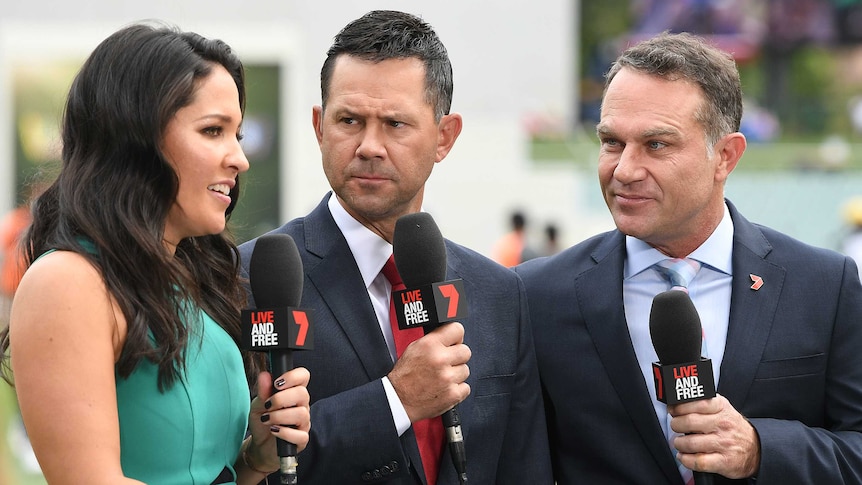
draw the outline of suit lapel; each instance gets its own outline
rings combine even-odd
[[[305,218],[304,231],[306,250],[320,258],[305,269],[309,280],[352,344],[356,356],[361,362],[370,379],[375,379],[385,375],[392,369],[393,365],[376,317],[361,276],[346,241],[332,218],[327,206],[328,196],[316,209]]]
[[[624,236],[616,230],[591,254],[597,266],[575,279],[575,297],[583,304],[584,321],[611,382],[617,393],[620,402],[627,412],[650,452],[672,484],[679,480],[679,473],[673,460],[662,430],[656,418],[651,397],[643,379],[627,326],[623,304],[622,285],[623,266],[625,254]],[[601,298],[597,298],[597,290],[602,292]]]
[[[786,274],[784,268],[775,265],[764,258],[773,249],[760,230],[740,215],[732,205],[728,203],[734,224],[734,237],[732,267],[733,268],[731,302],[726,348],[722,363],[718,392],[730,400],[737,409],[741,408],[751,387],[769,335]]]

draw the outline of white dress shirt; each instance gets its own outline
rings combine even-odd
[[[338,227],[345,238],[361,274],[393,362],[396,360],[395,346],[389,321],[389,301],[391,294],[391,285],[381,271],[385,263],[392,254],[392,245],[354,219],[342,206],[333,192],[329,199],[328,207]],[[409,418],[388,377],[384,376],[382,380],[397,431],[400,437],[411,425]]]

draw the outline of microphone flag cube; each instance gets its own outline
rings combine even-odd
[[[676,404],[715,397],[716,394],[712,364],[710,359],[702,358],[699,361],[672,365],[663,365],[658,362],[652,363],[654,380],[657,400],[668,405]]]
[[[403,330],[412,328],[423,327],[427,325],[436,326],[440,324],[459,320],[467,316],[467,302],[464,296],[463,280],[457,279],[393,292],[392,297],[398,322],[399,328]]]
[[[314,338],[313,326],[310,312],[302,309],[289,307],[276,307],[272,308],[264,308],[246,309],[241,311],[242,339],[243,349],[254,351],[267,351],[277,349],[291,349],[312,350]]]

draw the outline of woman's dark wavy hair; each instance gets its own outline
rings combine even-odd
[[[127,321],[128,335],[116,368],[119,377],[128,377],[143,358],[157,364],[159,389],[169,388],[182,374],[190,330],[184,325],[183,302],[194,302],[208,313],[238,344],[240,340],[240,311],[246,300],[238,278],[238,250],[229,233],[188,238],[180,241],[172,258],[163,245],[165,221],[178,193],[179,179],[160,148],[167,124],[180,109],[190,104],[202,80],[208,76],[216,64],[225,67],[238,87],[240,108],[245,109],[244,67],[228,44],[166,25],[133,24],[113,33],[93,51],[72,83],[65,109],[62,130],[62,166],[56,181],[33,203],[33,223],[25,238],[29,264],[50,248],[79,252],[98,268]],[[239,183],[231,192],[232,201],[225,214],[228,219],[239,196]],[[97,254],[90,253],[81,243],[88,240],[95,244]],[[245,359],[250,376],[260,363]],[[7,354],[8,330],[2,334],[2,350]]]

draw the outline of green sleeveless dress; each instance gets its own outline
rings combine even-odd
[[[117,402],[119,414],[122,468],[125,475],[152,485],[210,485],[226,466],[235,477],[233,466],[247,428],[250,398],[240,351],[233,339],[208,315],[197,307],[187,310],[187,325],[191,332],[185,358],[186,370],[170,389],[160,393],[157,386],[157,366],[143,359],[127,379],[117,378]]]

